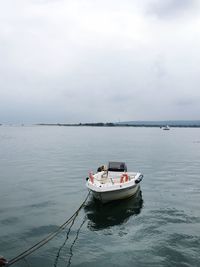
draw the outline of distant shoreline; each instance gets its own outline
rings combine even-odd
[[[137,127],[142,128],[140,127],[153,128],[162,128],[166,126],[168,126],[171,128],[200,128],[200,121],[148,121],[138,121],[134,122],[124,122],[114,123],[110,122],[104,123],[100,122],[96,123],[33,123],[35,124],[27,123],[0,123],[0,126],[13,126],[17,127],[22,126],[54,126],[77,127]]]
[[[39,123],[34,125],[39,126],[62,126],[73,127],[71,126],[80,127],[141,127],[146,127],[161,128],[165,126],[164,124],[147,124],[149,123],[141,124],[127,124],[109,123],[82,123],[76,124],[70,123],[72,124],[58,123]],[[171,128],[200,128],[200,125],[196,124],[184,124],[186,125],[180,124],[175,124],[171,125],[169,124],[167,125]]]

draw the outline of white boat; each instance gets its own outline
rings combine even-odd
[[[170,130],[170,127],[167,125],[162,128],[164,130]]]
[[[90,173],[87,179],[86,186],[92,194],[94,198],[99,200],[103,203],[110,202],[110,201],[124,199],[132,196],[137,193],[138,189],[139,189],[139,185],[143,177],[142,173],[134,172],[127,172],[127,168],[125,162],[109,162],[108,167],[103,166],[98,168],[97,173]]]

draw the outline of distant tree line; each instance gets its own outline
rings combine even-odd
[[[151,124],[146,123],[136,124],[116,123],[106,122],[108,123],[99,122],[95,123],[68,123],[70,124],[62,123],[54,123],[56,124],[50,123],[39,123],[35,125],[46,126],[77,126],[79,127],[84,126],[101,127],[154,127],[161,128],[166,125],[159,124],[155,124],[149,123]],[[198,124],[177,124],[179,123],[171,125],[169,124],[168,123],[169,127],[189,128],[200,128],[200,125]]]

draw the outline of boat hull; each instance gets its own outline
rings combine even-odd
[[[129,187],[118,190],[102,192],[97,192],[90,189],[89,189],[92,194],[94,198],[102,202],[103,203],[111,202],[112,201],[125,199],[130,197],[136,194],[139,189],[139,184],[136,184],[136,185]]]

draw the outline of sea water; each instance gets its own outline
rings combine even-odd
[[[11,259],[39,241],[53,231],[75,212],[84,200],[88,192],[85,186],[85,179],[91,170],[96,171],[97,167],[110,161],[126,161],[129,171],[137,171],[143,174],[144,178],[137,196],[126,200],[102,205],[90,198],[84,207],[79,213],[73,225],[69,225],[50,242],[26,258],[13,265],[17,267],[30,266],[36,267],[65,266],[76,266],[83,267],[98,266],[200,266],[200,129],[186,128],[171,128],[169,132],[156,128],[116,127],[70,127],[48,126],[26,126],[22,127],[0,126],[0,254]]]

